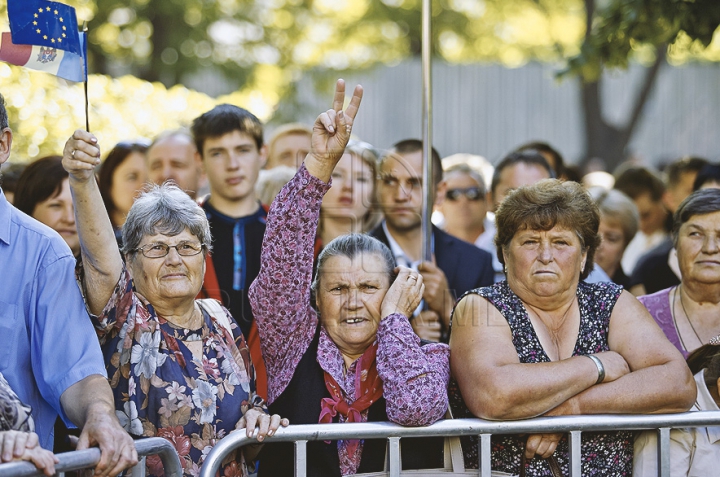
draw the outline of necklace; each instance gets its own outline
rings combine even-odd
[[[682,294],[680,291],[680,285],[675,288],[673,303],[672,316],[674,325],[679,338],[684,350],[688,351],[688,347],[685,344],[679,329],[676,318],[674,310],[674,304],[677,300],[677,295],[680,294],[680,302],[682,310],[693,332],[698,340],[702,346],[704,344],[702,340],[694,327],[689,315],[686,310]]]

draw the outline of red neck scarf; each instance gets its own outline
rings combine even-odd
[[[350,405],[344,396],[341,388],[333,377],[326,370],[324,374],[326,387],[330,394],[331,398],[323,398],[321,402],[321,411],[318,423],[331,423],[338,413],[346,417],[346,422],[362,422],[361,413],[367,409],[383,395],[383,385],[377,371],[376,362],[377,342],[374,342],[363,354],[358,360],[355,371],[355,401]],[[360,441],[356,440],[347,441],[349,455],[353,456]]]

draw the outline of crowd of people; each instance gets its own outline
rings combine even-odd
[[[316,423],[390,421],[406,426],[427,426],[447,416],[507,420],[545,416],[621,413],[634,414],[718,410],[720,370],[720,167],[700,158],[683,158],[667,166],[664,177],[647,167],[626,165],[600,187],[590,176],[575,179],[558,151],[543,142],[524,143],[493,166],[466,156],[443,159],[432,149],[432,177],[424,177],[422,141],[406,138],[383,151],[352,136],[352,129],[364,92],[356,86],[346,107],[345,82],[338,80],[332,106],[310,128],[296,123],[278,128],[266,145],[262,123],[250,111],[224,103],[197,117],[188,129],[161,132],[154,140],[119,142],[106,155],[94,134],[77,129],[60,154],[4,169],[0,205],[0,264],[7,280],[0,293],[0,463],[26,459],[51,476],[57,459],[52,449],[101,447],[102,457],[95,474],[111,476],[138,463],[134,438],[158,436],[173,442],[187,476],[197,476],[210,449],[230,432],[241,430],[259,442],[222,461],[221,477],[293,475],[293,446],[267,440],[283,425]],[[656,475],[655,435],[618,431],[582,434],[582,475]],[[568,443],[565,434],[493,436],[492,470],[531,476],[568,475]],[[350,475],[383,471],[387,457],[384,440],[346,440],[308,444],[308,476]],[[706,475],[720,463],[714,429],[674,430],[671,451],[673,475]],[[430,469],[443,467],[443,438],[418,438],[402,445],[404,469]],[[0,164],[10,158],[13,134],[0,96]],[[423,252],[422,207],[434,207],[429,261]],[[463,438],[466,466],[478,467],[477,440]],[[165,475],[159,457],[147,458],[148,476]],[[423,181],[431,181],[432,203],[424,204]]]

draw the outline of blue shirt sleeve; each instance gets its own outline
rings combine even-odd
[[[60,404],[60,397],[67,388],[87,377],[96,374],[106,376],[105,366],[97,337],[87,312],[74,275],[74,258],[66,256],[39,268],[31,292],[34,299],[26,318],[31,344],[31,354],[32,366],[38,388],[42,396],[62,417],[66,423],[71,424]]]

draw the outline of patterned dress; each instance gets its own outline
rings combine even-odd
[[[35,428],[33,419],[31,415],[32,410],[31,407],[23,403],[15,393],[5,379],[2,373],[0,373],[0,431],[17,430],[15,431],[33,432]]]
[[[600,283],[588,284],[581,281],[577,289],[577,297],[581,316],[578,338],[572,356],[592,354],[609,350],[608,343],[609,322],[612,310],[622,290],[621,286],[611,283]],[[603,476],[628,476],[632,474],[632,460],[633,454],[632,433],[628,431],[612,432],[586,432],[581,435],[582,475],[586,477]],[[522,302],[509,287],[505,280],[493,286],[469,291],[485,298],[500,311],[510,326],[514,345],[521,363],[551,362],[542,347]],[[492,437],[492,469],[515,474],[519,473],[521,454],[524,450],[525,436],[510,435]],[[456,418],[473,417],[462,400],[457,385],[454,381],[450,388],[451,407]],[[528,461],[526,472],[527,477],[544,477],[552,475],[547,462],[539,457]],[[478,467],[477,438],[464,438],[463,447],[467,467]],[[564,475],[569,475],[568,442],[565,435],[558,445],[555,455]]]
[[[218,320],[203,309],[203,324],[199,330],[180,329],[156,315],[152,305],[133,289],[133,281],[125,268],[112,296],[99,317],[91,316],[99,337],[116,406],[116,414],[121,424],[131,435],[141,437],[162,437],[172,442],[183,464],[185,476],[198,476],[204,459],[217,441],[234,430],[248,408],[264,406],[264,401],[255,393],[254,374],[248,350],[238,326],[226,310],[227,318]],[[249,471],[241,453],[222,462],[221,477],[245,477]],[[159,457],[150,455],[147,459],[148,475],[160,477],[165,474]],[[220,323],[231,323],[229,330]]]

